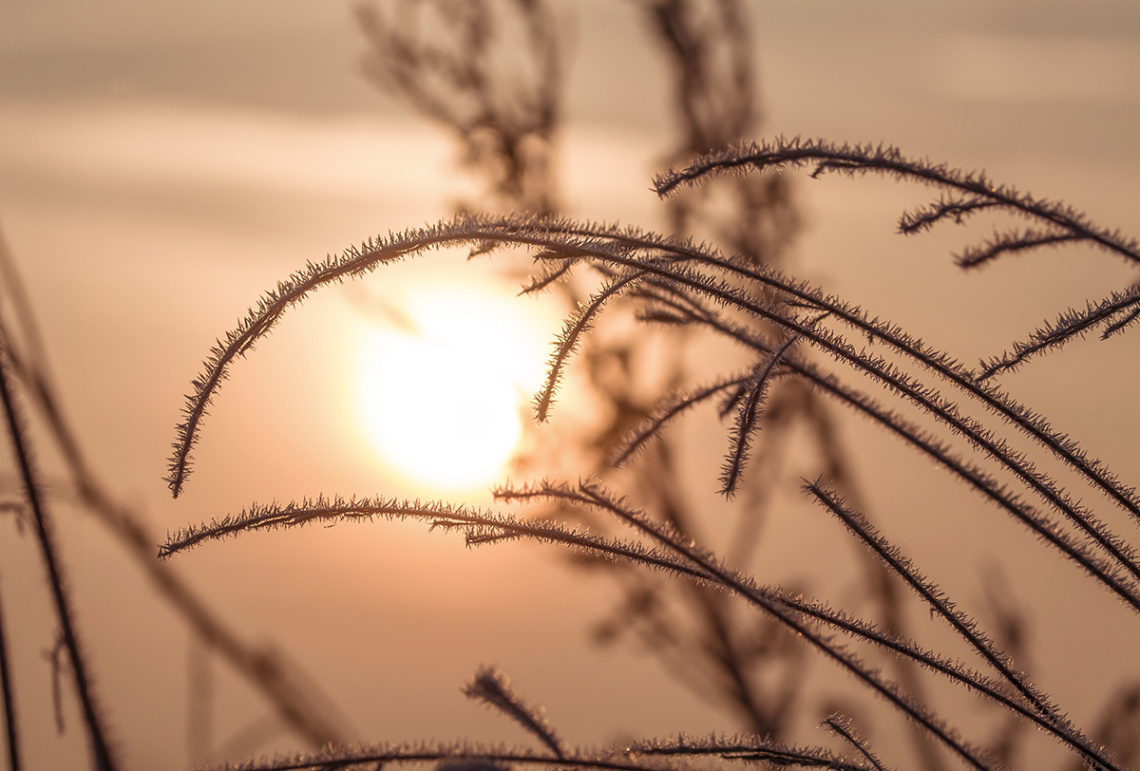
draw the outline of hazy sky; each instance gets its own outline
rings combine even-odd
[[[1130,0],[1019,2],[970,1],[933,6],[886,0],[855,4],[835,0],[754,2],[765,91],[772,94],[771,117],[784,126],[813,104],[818,115],[835,113],[861,100],[907,103],[926,111],[945,96],[1003,102],[1136,103],[1137,39],[1140,11]],[[73,0],[48,3],[7,3],[0,32],[0,93],[39,99],[101,98],[114,94],[326,112],[372,110],[383,101],[357,76],[356,65],[363,46],[351,13],[352,3],[303,0],[183,3],[163,0],[142,4],[127,0],[94,3]],[[607,121],[633,121],[645,126],[663,114],[659,92],[665,86],[637,19],[636,3],[584,0],[559,6],[570,41],[569,114]],[[781,87],[810,77],[814,98],[795,99]],[[841,83],[850,101],[834,102]]]
[[[474,188],[456,170],[451,141],[363,82],[356,68],[363,47],[347,3],[308,0],[36,2],[15,0],[0,7],[0,221],[38,306],[59,390],[98,471],[162,533],[272,498],[399,489],[351,437],[350,333],[363,298],[401,290],[396,273],[315,297],[239,367],[213,409],[188,497],[171,503],[161,479],[182,396],[211,344],[273,283],[309,261],[375,234],[438,220]],[[585,629],[610,605],[612,590],[567,572],[554,553],[504,547],[467,552],[455,540],[396,525],[261,535],[188,555],[176,567],[245,634],[274,640],[330,691],[362,739],[449,738],[467,734],[520,738],[457,693],[480,663],[499,663],[574,741],[608,741],[619,733],[734,730],[627,647],[616,653],[588,648]],[[1044,196],[1062,196],[1108,225],[1140,233],[1140,5],[1135,2],[780,2],[755,2],[766,131],[898,144],[908,153],[979,169]],[[1134,281],[1135,273],[1101,255],[1045,256],[963,276],[947,256],[968,238],[953,231],[911,242],[892,234],[899,209],[922,201],[921,192],[876,182],[832,179],[797,184],[807,226],[797,252],[805,274],[972,362],[1056,312]],[[568,127],[560,139],[563,198],[574,216],[662,225],[648,182],[673,139],[666,83],[632,3],[580,0],[559,5],[568,36]],[[187,634],[91,519],[65,511],[60,525],[103,694],[132,768],[180,767],[185,763]],[[1112,406],[1133,401],[1140,363],[1134,330],[1130,339],[1074,345],[1070,357],[1011,380],[1028,402],[1042,407],[1135,482],[1140,411]],[[903,531],[924,536],[913,509],[931,496],[917,477],[895,474],[908,460],[889,446],[864,465],[869,489]],[[10,611],[24,635],[17,654],[27,673],[28,720],[50,724],[46,668],[38,655],[50,635],[41,613],[30,607]],[[38,587],[31,549],[5,528],[0,544],[4,598]],[[221,671],[217,741],[265,709],[242,685]],[[1046,668],[1076,700],[1103,686],[1112,668],[1065,677]],[[945,532],[931,559],[952,571],[972,536]],[[1066,605],[1070,620],[1112,610],[1100,596]],[[777,576],[806,572],[790,554],[770,554]],[[36,752],[74,752],[75,719],[61,750],[41,736]],[[1036,565],[1017,578],[1028,593],[1041,583]],[[877,442],[864,425],[847,427],[855,441]],[[1098,372],[1098,400],[1087,400],[1088,371]],[[949,485],[946,505],[971,500]]]

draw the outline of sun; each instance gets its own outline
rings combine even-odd
[[[520,440],[528,402],[542,382],[550,324],[532,304],[504,289],[484,284],[451,285],[434,283],[413,287],[397,302],[383,304],[385,323],[372,325],[362,334],[357,354],[359,365],[355,388],[359,429],[384,466],[413,488],[426,493],[452,493],[481,490],[498,480]]]

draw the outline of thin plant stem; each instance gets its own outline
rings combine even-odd
[[[5,632],[2,594],[0,594],[0,687],[3,691],[0,695],[4,702],[8,755],[10,771],[20,771],[21,767],[19,747],[19,736],[17,716],[11,679],[7,641]]]
[[[962,667],[926,653],[907,641],[892,638],[866,624],[817,604],[790,597],[781,592],[755,586],[750,580],[722,566],[712,553],[698,547],[676,531],[658,524],[640,512],[628,508],[623,501],[615,501],[593,482],[584,482],[574,489],[559,485],[542,485],[524,490],[501,490],[496,494],[507,499],[516,498],[551,497],[574,501],[607,511],[635,529],[645,534],[692,566],[691,575],[707,574],[713,582],[767,610],[771,607],[801,614],[882,646],[931,668],[986,695],[1035,723],[1071,747],[1099,768],[1122,770],[1105,757],[1103,752],[1063,718],[1055,707],[1036,706],[1042,697],[1024,703],[1011,699],[979,675],[965,671]],[[877,674],[863,669],[862,664],[823,637],[796,626],[792,629],[807,638],[866,682],[865,673],[878,680]],[[893,703],[962,755],[963,750],[956,746],[957,738],[932,730],[928,722],[917,718],[913,710],[924,711],[894,691],[893,683],[882,681],[888,690],[876,688]],[[772,614],[787,625],[787,615]]]
[[[179,427],[168,482],[175,496],[180,492],[190,468],[190,454],[196,442],[202,418],[235,359],[244,354],[292,307],[323,285],[368,273],[383,263],[395,261],[435,248],[468,244],[482,246],[491,241],[545,249],[548,255],[568,246],[548,222],[531,229],[531,219],[471,217],[370,242],[298,272],[267,294],[228,337],[217,345],[203,375],[194,381],[195,391],[185,407],[186,420]],[[576,253],[587,253],[591,259],[634,273],[641,271],[671,285],[674,292],[696,294],[771,322],[878,381],[945,424],[1002,463],[1055,505],[1065,505],[1064,497],[1053,482],[1031,470],[1023,459],[976,422],[959,414],[957,407],[929,388],[924,388],[884,360],[856,351],[848,342],[807,322],[800,321],[743,291],[663,259],[638,259],[627,247],[596,238],[571,244]],[[1050,525],[1029,519],[1027,525],[1140,611],[1140,597],[1132,586],[1117,579],[1084,550]],[[1048,432],[1041,440],[1068,459],[1075,468],[1088,472],[1128,501],[1128,494],[1099,471],[1099,465],[1078,453],[1073,443]],[[576,347],[579,335],[588,327],[588,318],[600,305],[590,302],[561,336],[553,360],[561,359]],[[1090,529],[1101,545],[1111,549],[1119,539],[1101,533],[1093,524],[1074,514],[1077,524]],[[536,398],[536,404],[548,403],[558,379],[554,373]],[[1015,411],[1037,429],[1047,429],[1022,407]],[[604,301],[620,288],[611,282],[596,299]],[[992,395],[992,390],[963,381],[974,393]],[[630,273],[626,273],[617,283],[629,287]],[[1127,555],[1116,549],[1117,558],[1129,562]],[[920,360],[945,358],[924,356]]]
[[[899,691],[896,686],[862,663],[852,654],[803,622],[789,606],[718,563],[703,551],[694,545],[672,537],[652,524],[643,516],[630,517],[630,511],[599,496],[596,490],[591,498],[623,519],[627,520],[659,542],[661,546],[708,575],[714,581],[771,615],[818,650],[854,675],[860,681],[887,699],[891,704],[920,725],[973,768],[993,770],[993,766],[975,749],[962,740],[936,716]]]
[[[464,691],[468,697],[479,700],[500,711],[537,738],[548,748],[555,757],[563,758],[567,756],[569,750],[539,710],[527,704],[511,685],[503,674],[492,668],[482,668]]]
[[[18,358],[10,347],[8,353],[12,368],[35,400],[38,410],[69,469],[77,497],[115,536],[151,581],[153,586],[179,613],[200,640],[218,654],[265,696],[282,720],[314,747],[348,741],[334,707],[297,668],[286,663],[277,651],[245,642],[219,618],[182,578],[153,558],[154,537],[136,513],[115,500],[92,471],[44,373]]]
[[[857,735],[849,720],[839,715],[831,715],[824,723],[828,728],[848,742],[870,762],[877,771],[888,771],[862,738]]]
[[[500,768],[527,767],[589,769],[600,771],[661,771],[660,764],[638,758],[647,757],[719,756],[730,759],[770,760],[785,765],[833,769],[837,771],[866,771],[865,767],[844,761],[823,748],[796,748],[749,737],[730,742],[722,740],[695,741],[673,745],[637,744],[603,753],[576,753],[563,758],[526,751],[467,745],[435,746],[411,745],[335,748],[310,755],[272,761],[218,766],[217,771],[323,771],[330,769],[372,765],[379,768],[392,764],[415,764],[436,763],[441,768],[451,761],[462,769],[461,761],[473,761],[471,768]]]
[[[944,597],[938,588],[916,570],[910,560],[903,556],[896,547],[879,534],[861,513],[851,508],[830,489],[816,481],[805,485],[805,489],[838,518],[854,535],[865,543],[880,560],[904,580],[932,610],[938,613],[995,669],[1037,709],[1052,720],[1061,720],[1060,712],[1028,683],[1024,674],[1014,669],[1008,656],[995,648],[992,642],[981,634],[976,624]]]
[[[704,156],[682,170],[676,170],[658,177],[654,184],[659,195],[669,195],[681,185],[693,185],[710,173],[736,170],[748,167],[761,169],[815,164],[813,177],[832,170],[853,173],[872,171],[885,173],[967,193],[979,200],[1037,218],[1061,229],[1073,240],[1086,240],[1135,263],[1140,263],[1140,244],[1121,235],[1093,225],[1071,208],[1045,200],[1039,200],[1011,188],[997,186],[980,174],[962,174],[947,167],[907,159],[894,147],[836,146],[822,140],[780,139],[771,144],[749,144]],[[955,211],[939,214],[937,218],[962,215],[961,207]]]
[[[688,543],[690,539],[668,524],[660,523],[611,499],[600,487],[586,482],[576,489],[548,483],[521,489],[509,488],[495,491],[502,501],[553,498],[604,510],[671,550],[647,550],[636,543],[603,538],[580,530],[571,531],[552,522],[524,521],[440,503],[401,502],[379,499],[320,499],[285,505],[252,506],[242,513],[200,526],[192,526],[170,536],[159,552],[164,558],[209,541],[256,530],[301,526],[318,522],[356,521],[376,518],[412,518],[428,522],[434,528],[465,530],[469,546],[523,537],[562,545],[613,559],[672,572],[749,597],[755,595],[788,612],[813,619],[852,637],[862,639],[922,665],[981,694],[1034,723],[1092,762],[1097,768],[1125,771],[1106,758],[1101,750],[1070,725],[1049,719],[1022,699],[1012,699],[996,683],[945,658],[922,650],[910,641],[891,637],[868,623],[776,589],[755,587],[750,581],[724,569],[731,581],[713,574],[705,564],[719,564],[716,557]],[[840,649],[835,650],[848,660],[846,666],[862,668],[862,664]],[[685,551],[703,555],[703,562],[687,557]],[[834,648],[834,644],[820,638],[822,644]],[[889,700],[903,699],[900,693]]]
[[[92,694],[90,680],[72,621],[73,616],[64,587],[64,581],[55,546],[50,523],[30,453],[30,446],[16,406],[10,376],[6,330],[0,325],[0,398],[4,405],[8,429],[33,517],[37,539],[40,546],[48,576],[48,581],[63,639],[70,661],[95,765],[98,771],[113,771],[116,767]]]
[[[1036,474],[1023,459],[973,420],[960,414],[957,407],[930,389],[921,387],[905,374],[881,359],[858,352],[843,339],[788,316],[733,288],[689,271],[673,267],[661,261],[641,261],[625,255],[613,256],[599,252],[598,258],[610,260],[624,267],[638,266],[699,295],[705,295],[714,302],[735,307],[776,324],[791,334],[798,334],[816,346],[873,378],[924,410],[1000,462],[1053,502],[1061,504],[1060,492],[1051,481]],[[1140,596],[1131,584],[1122,582],[1109,572],[1085,550],[1055,528],[1036,520],[1023,520],[1027,525],[1140,611]],[[1096,540],[1107,548],[1113,548],[1117,538],[1103,534]],[[1113,553],[1135,572],[1136,567],[1122,551],[1114,549]],[[570,349],[577,342],[573,338],[561,340],[561,348]],[[1075,524],[1083,522],[1086,529],[1093,526],[1082,516]],[[554,385],[548,378],[546,389]]]
[[[929,349],[897,327],[865,316],[862,312],[801,282],[791,280],[774,270],[718,255],[715,250],[699,248],[673,238],[660,238],[634,230],[555,222],[531,224],[536,231],[564,234],[596,242],[600,239],[612,241],[628,253],[635,251],[671,255],[680,260],[703,265],[772,289],[810,307],[824,310],[873,339],[880,339],[919,364],[947,380],[981,402],[984,406],[1043,446],[1082,475],[1140,522],[1140,497],[1122,485],[1095,459],[1089,458],[1075,442],[1059,434],[1040,417],[1018,404],[997,388],[984,382],[946,354]],[[1104,537],[1054,491],[1047,486],[1034,488],[1098,541]],[[1136,301],[1135,290],[1109,298],[1118,312],[1124,301]],[[1125,559],[1134,575],[1140,576],[1134,559]],[[1077,322],[1068,321],[1071,327],[1080,328]]]

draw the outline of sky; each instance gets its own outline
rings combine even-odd
[[[62,0],[50,3],[9,2],[0,11],[0,224],[38,311],[58,393],[100,476],[157,534],[261,502],[332,493],[423,494],[381,464],[361,433],[354,387],[368,304],[462,270],[494,283],[492,271],[443,256],[314,296],[238,367],[213,408],[188,494],[172,502],[161,480],[183,396],[212,344],[274,283],[305,264],[369,237],[439,220],[478,189],[459,169],[452,139],[367,84],[358,71],[363,44],[348,4],[291,0],[196,3]],[[458,692],[480,664],[499,664],[572,742],[733,728],[719,711],[695,701],[632,645],[603,651],[587,644],[587,630],[614,601],[613,587],[572,572],[553,551],[506,546],[468,551],[456,539],[401,525],[380,524],[257,535],[185,554],[173,567],[248,639],[272,641],[328,692],[358,739],[523,738]],[[765,133],[896,144],[906,153],[978,170],[1042,196],[1063,198],[1109,226],[1140,233],[1140,10],[1134,2],[847,3],[765,0],[754,3]],[[1098,253],[1055,252],[963,275],[948,256],[970,236],[954,229],[909,241],[893,233],[899,211],[923,201],[922,191],[873,179],[796,180],[805,229],[794,251],[802,274],[971,363],[1062,309],[1129,284],[1136,271]],[[675,137],[664,77],[634,5],[582,0],[557,6],[568,43],[566,125],[558,139],[563,197],[569,216],[662,227],[661,209],[647,188]],[[61,505],[59,529],[99,687],[129,768],[186,768],[188,633],[91,517]],[[1132,405],[1140,365],[1135,336],[1082,342],[1006,383],[1134,482],[1140,412]],[[985,555],[972,553],[979,523],[970,497],[931,476],[864,424],[843,423],[848,442],[868,449],[858,464],[882,516],[935,568],[963,574],[963,591],[976,598]],[[16,647],[28,724],[51,725],[45,648],[51,629],[35,597],[42,583],[29,542],[0,520],[0,589]],[[1067,670],[1083,640],[1056,627],[1089,628],[1120,615],[1103,596],[1048,594],[1063,610],[1034,606],[1043,676],[1085,716],[1118,669]],[[249,689],[217,663],[216,748],[268,710]],[[789,516],[773,522],[773,543],[842,540],[823,517],[789,501]],[[81,742],[74,714],[63,739],[29,728],[29,767],[79,757]],[[1022,536],[1015,590],[1030,596],[1060,578]],[[811,573],[800,551],[775,549],[763,556],[776,581]],[[721,447],[698,431],[697,488],[710,494]],[[1136,648],[1136,629],[1107,625],[1103,662]],[[558,316],[542,308],[538,324],[554,334]],[[270,729],[271,747],[292,745]]]

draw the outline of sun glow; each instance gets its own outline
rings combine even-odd
[[[453,492],[485,488],[499,477],[519,442],[529,399],[542,382],[551,324],[525,300],[512,296],[511,292],[484,285],[431,285],[414,288],[399,302],[381,304],[386,323],[370,326],[360,341],[357,392],[359,427],[385,466],[424,492]]]

